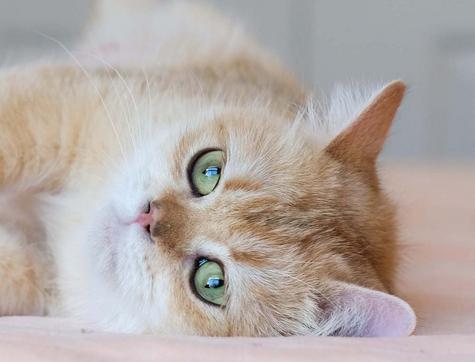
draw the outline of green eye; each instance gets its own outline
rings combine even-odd
[[[193,278],[194,288],[201,298],[210,303],[220,306],[224,305],[225,288],[224,273],[222,267],[217,263],[203,258],[198,261],[198,267]]]
[[[219,182],[224,161],[224,151],[214,150],[205,153],[198,158],[196,160],[192,166],[191,170],[190,179],[193,188],[199,195],[204,196],[210,194],[215,189]]]

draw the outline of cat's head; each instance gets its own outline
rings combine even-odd
[[[88,229],[84,246],[89,263],[83,287],[88,287],[87,301],[74,306],[78,310],[84,308],[106,327],[138,332],[260,336],[308,334],[331,335],[408,335],[414,330],[415,318],[410,307],[400,299],[384,292],[390,290],[395,266],[395,233],[392,207],[380,189],[375,169],[375,163],[405,90],[402,82],[393,82],[369,98],[359,99],[342,92],[324,116],[308,113],[294,124],[265,109],[220,108],[163,121],[159,127],[144,132],[133,140],[134,154],[125,157],[105,185],[101,195],[85,223]],[[322,140],[321,134],[328,123],[339,121],[350,125]],[[324,125],[316,126],[319,117],[326,117]]]

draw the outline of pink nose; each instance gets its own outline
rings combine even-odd
[[[137,218],[135,221],[135,222],[145,228],[148,228],[153,222],[153,215],[152,211],[148,213],[141,213]]]
[[[155,203],[150,203],[146,211],[141,213],[134,222],[142,226],[146,231],[150,233],[153,226],[153,225],[157,223],[159,218],[159,209]]]

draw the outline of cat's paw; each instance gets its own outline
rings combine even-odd
[[[45,302],[44,289],[42,285],[43,276],[43,272],[39,258],[32,247],[28,245],[22,234],[16,231],[0,225],[0,316],[13,315],[43,315],[45,312]]]

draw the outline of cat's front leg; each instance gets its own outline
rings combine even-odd
[[[0,316],[15,315],[41,315],[45,314],[46,298],[45,262],[40,254],[35,250],[33,246],[28,244],[21,233],[4,226],[0,225]]]

